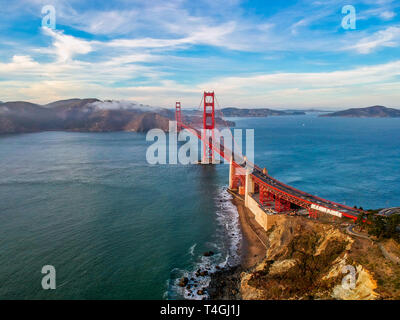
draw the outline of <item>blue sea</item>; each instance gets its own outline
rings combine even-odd
[[[191,295],[181,291],[176,281],[183,276],[192,277],[199,268],[213,271],[216,266],[237,265],[241,251],[241,234],[236,208],[231,204],[229,195],[225,189],[228,183],[228,165],[209,166],[189,165],[151,165],[146,162],[146,149],[151,143],[146,141],[146,134],[125,132],[103,133],[42,132],[38,133],[0,136],[0,299],[157,299],[202,298],[195,293]],[[288,184],[319,196],[344,204],[361,206],[365,209],[400,206],[400,119],[318,118],[316,113],[303,116],[234,119],[237,128],[255,129],[255,161],[259,166],[268,168],[270,174]],[[42,290],[43,265],[53,265],[56,270],[57,290]],[[210,278],[205,276],[198,287],[206,287]],[[216,253],[211,257],[204,257],[203,253],[210,250]]]

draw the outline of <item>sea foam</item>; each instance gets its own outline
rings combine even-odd
[[[175,269],[171,271],[171,277],[167,285],[168,289],[164,296],[168,299],[175,298],[182,298],[194,300],[200,300],[209,297],[207,292],[211,279],[210,275],[218,270],[217,266],[221,269],[235,266],[240,263],[240,254],[242,239],[242,235],[239,220],[239,215],[236,207],[232,202],[232,197],[227,191],[225,187],[221,187],[215,197],[214,200],[216,207],[216,214],[217,232],[214,241],[208,243],[207,245],[215,250],[215,254],[211,256],[200,255],[196,257],[194,252],[197,244],[192,245],[187,251],[196,259],[191,270],[183,270]],[[179,281],[183,276],[189,279],[187,286],[183,288],[179,286]],[[196,276],[197,270],[207,271],[209,275],[203,276]],[[203,295],[197,294],[198,290],[205,290]]]

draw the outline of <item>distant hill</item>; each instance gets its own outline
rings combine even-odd
[[[80,99],[76,98],[74,99],[62,100],[53,102],[45,105],[43,105],[43,107],[50,108],[70,108],[68,109],[75,108],[79,108],[87,104],[88,103],[99,102],[100,100],[94,98],[84,99]]]
[[[168,121],[173,118],[173,112],[165,109],[159,114],[159,109],[150,109],[144,110],[137,108],[135,104],[127,107],[125,103],[123,108],[118,108],[119,102],[114,102],[114,108],[109,108],[108,104],[97,99],[72,99],[68,100],[57,101],[43,106],[27,102],[9,102],[0,104],[0,133],[18,133],[48,131],[73,131],[96,132],[119,131],[132,131],[143,132],[153,128],[159,128],[166,131],[168,130]]]
[[[20,101],[10,102],[0,104],[0,133],[28,132],[32,132],[55,129],[59,124],[59,119],[57,119],[55,110],[48,110],[45,108],[36,104]]]
[[[370,106],[372,107],[360,108],[354,108],[336,112],[320,115],[320,117],[348,117],[369,118],[381,118],[396,117],[400,117],[400,110],[386,107],[382,106]]]
[[[224,108],[221,110],[223,115],[226,117],[263,117],[274,116],[297,115],[303,115],[306,113],[302,111],[283,111],[270,109],[266,108],[256,109],[246,109],[230,107],[231,108]]]
[[[46,131],[63,131],[96,132],[124,131],[145,132],[154,128],[159,128],[165,131],[169,130],[169,120],[175,120],[175,112],[164,108],[146,106],[130,102],[112,101],[110,100],[104,101],[93,99],[73,99],[57,101],[44,105],[40,105],[22,101],[1,103],[0,106],[0,134],[11,133],[22,133]],[[233,126],[235,124],[218,118],[216,120],[217,124]],[[194,121],[193,117],[185,117],[185,121],[189,123]]]
[[[329,112],[331,111],[320,109],[310,108],[312,109],[288,109],[283,111],[290,112],[309,112],[316,113]]]

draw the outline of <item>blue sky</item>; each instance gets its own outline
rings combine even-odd
[[[42,103],[75,97],[95,97],[103,99],[131,100],[150,105],[172,107],[176,100],[181,100],[183,107],[198,106],[203,90],[214,90],[222,106],[288,108],[318,107],[328,109],[340,109],[350,107],[363,107],[378,104],[400,108],[400,0],[375,0],[343,1],[331,0],[273,1],[203,0],[193,1],[171,0],[113,1],[43,0],[0,0],[0,101],[23,100]],[[42,28],[42,7],[46,5],[53,5],[56,11],[56,29]],[[356,29],[344,29],[342,7],[350,4],[356,9]]]

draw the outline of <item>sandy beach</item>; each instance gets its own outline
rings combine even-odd
[[[241,254],[241,264],[242,268],[246,269],[250,268],[256,264],[265,257],[267,245],[267,239],[265,230],[255,221],[254,214],[248,209],[244,205],[244,200],[239,196],[233,193],[234,197],[232,201],[237,207],[239,215],[240,223],[241,228],[243,236],[243,240]]]

